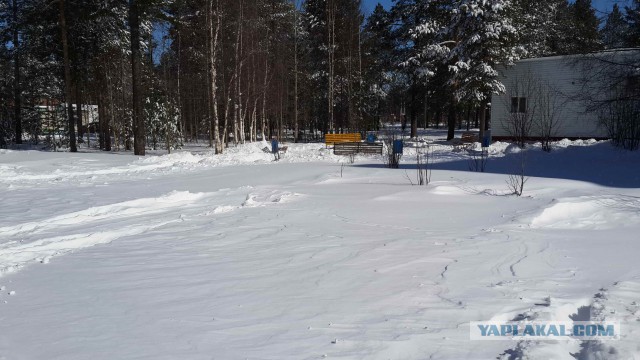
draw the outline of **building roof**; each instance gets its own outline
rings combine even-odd
[[[640,48],[621,48],[617,49],[610,49],[592,53],[582,54],[560,55],[544,57],[522,59],[516,62],[534,62],[556,60],[565,60],[574,58],[578,58],[586,56],[600,56],[609,54],[630,53],[636,52],[640,55]]]

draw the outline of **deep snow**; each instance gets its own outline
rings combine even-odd
[[[433,182],[426,187],[411,186],[405,176],[415,176],[415,152],[410,143],[401,170],[385,169],[379,157],[359,157],[353,166],[319,144],[292,145],[279,163],[260,150],[263,144],[246,144],[217,157],[205,150],[142,158],[119,154],[87,153],[75,154],[1,150],[0,160],[0,359],[311,359],[320,358],[363,359],[597,359],[640,359],[640,266],[637,262],[640,215],[640,154],[618,151],[605,142],[561,141],[550,155],[535,147],[527,151],[527,172],[531,175],[522,198],[507,195],[506,174],[519,166],[519,152],[507,143],[494,143],[486,173],[469,172],[469,155],[444,144],[434,144]],[[622,322],[622,340],[609,342],[559,342],[469,341],[469,321],[528,319],[567,321],[589,318]]]

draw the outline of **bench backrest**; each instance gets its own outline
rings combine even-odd
[[[359,133],[348,133],[346,134],[325,134],[325,141],[326,145],[332,145],[336,143],[349,142],[360,142],[361,140],[361,134]]]
[[[478,137],[476,133],[463,133],[461,137],[461,140],[464,142],[474,142],[478,141]]]
[[[342,143],[338,143],[334,144],[334,155],[348,155],[360,153],[367,154],[382,154],[383,146],[381,143],[352,142],[351,142],[346,142]]]

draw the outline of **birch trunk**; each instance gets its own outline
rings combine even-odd
[[[216,66],[218,42],[221,20],[219,10],[219,1],[216,5],[216,25],[214,30],[213,17],[214,17],[213,0],[209,0],[208,5],[209,9],[208,14],[209,42],[209,56],[208,60],[210,79],[209,77],[210,89],[211,113],[213,118],[211,132],[213,132],[215,145],[215,153],[219,154],[223,152],[222,142],[220,138],[219,125],[217,93],[217,86],[216,82],[217,76],[217,70]]]
[[[130,44],[131,49],[132,83],[133,122],[134,148],[134,155],[145,155],[146,140],[145,138],[146,134],[142,108],[142,89],[141,78],[142,72],[141,65],[142,61],[140,51],[140,46],[139,7],[138,0],[129,0]]]

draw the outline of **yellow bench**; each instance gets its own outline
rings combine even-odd
[[[456,152],[460,151],[464,148],[465,149],[469,149],[470,145],[478,141],[478,136],[476,133],[466,132],[461,135],[461,138],[457,138],[453,139],[453,143],[454,149]]]
[[[471,133],[467,132],[462,134],[461,139],[462,143],[474,143],[478,141],[478,135],[475,133]]]
[[[326,146],[333,145],[337,143],[352,142],[360,142],[361,140],[361,134],[359,133],[347,133],[345,134],[325,134],[325,142]]]

